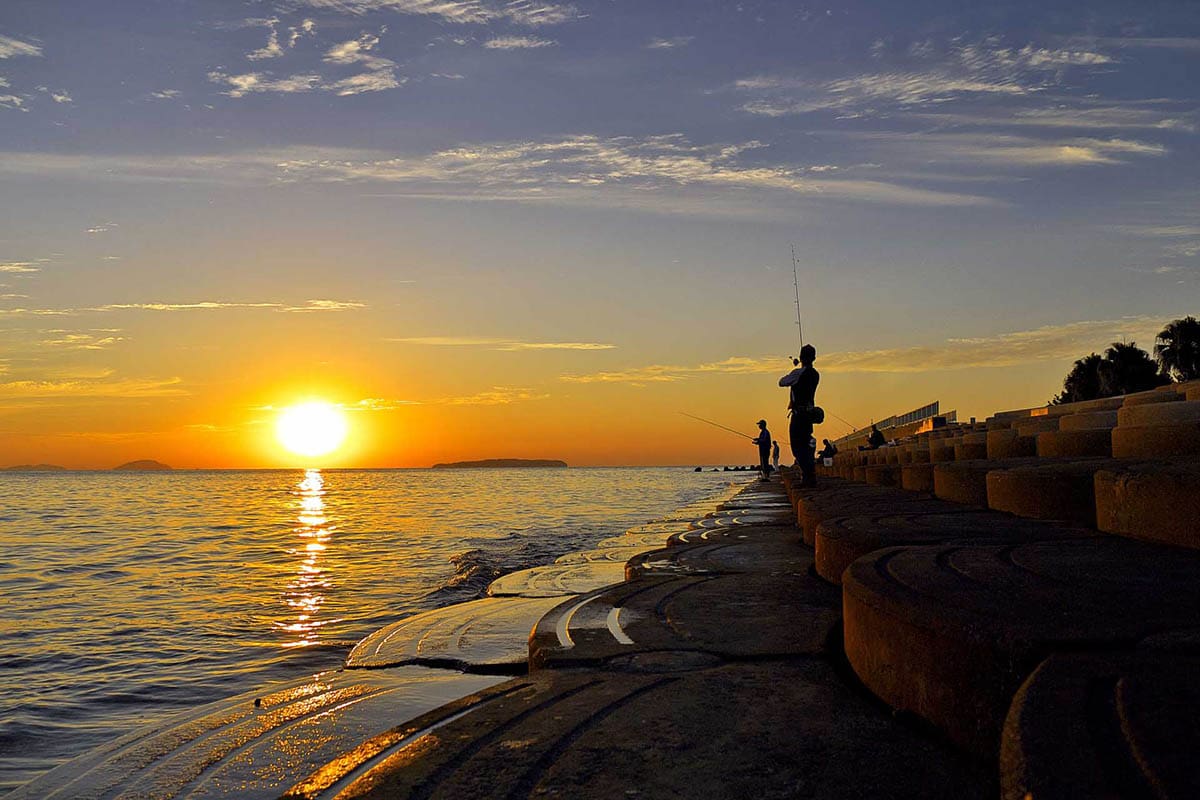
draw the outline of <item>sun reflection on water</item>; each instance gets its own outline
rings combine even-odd
[[[278,623],[279,628],[290,635],[283,647],[307,647],[318,643],[320,628],[336,620],[320,620],[319,615],[331,584],[326,567],[321,564],[321,558],[327,549],[334,530],[325,513],[325,489],[324,480],[319,469],[308,469],[296,488],[298,512],[297,526],[292,529],[300,541],[289,553],[301,557],[295,576],[284,591],[283,598],[290,610],[288,623]]]

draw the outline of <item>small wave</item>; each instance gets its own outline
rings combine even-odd
[[[450,556],[449,561],[455,566],[455,572],[443,585],[429,593],[426,597],[451,597],[463,599],[485,596],[487,587],[494,580],[512,570],[506,569],[494,560],[494,554],[481,549],[474,549]]]

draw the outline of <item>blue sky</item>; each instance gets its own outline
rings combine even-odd
[[[772,398],[770,375],[796,346],[789,245],[797,245],[806,329],[836,381],[825,384],[855,419],[886,416],[935,398],[977,415],[1049,398],[1072,360],[1122,337],[1148,347],[1163,321],[1197,311],[1200,6],[1183,3],[854,3],[458,2],[451,0],[290,0],[286,2],[7,2],[0,11],[0,246],[0,422],[19,433],[51,405],[169,386],[181,410],[161,427],[201,424],[215,378],[180,355],[202,346],[248,371],[254,363],[238,342],[296,337],[321,381],[346,374],[329,363],[368,349],[381,369],[421,375],[422,398],[359,376],[346,398],[429,403],[480,396],[488,406],[573,404],[576,393],[623,392],[615,404],[672,407],[668,387]],[[87,435],[83,412],[66,428]]]

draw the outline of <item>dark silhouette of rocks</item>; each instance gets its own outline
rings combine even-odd
[[[164,463],[148,459],[136,460],[122,464],[113,468],[114,471],[165,471],[172,470],[172,467]]]
[[[67,471],[67,468],[59,465],[47,464],[29,464],[17,465],[0,468],[0,471],[25,472],[52,472]]]
[[[569,465],[565,462],[560,460],[538,459],[483,459],[485,460],[465,461],[433,464],[433,469],[486,468],[565,468]]]

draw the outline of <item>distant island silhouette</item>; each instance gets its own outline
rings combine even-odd
[[[148,459],[131,461],[112,468],[115,471],[165,471],[172,470],[172,467],[164,463]]]
[[[568,466],[566,462],[559,460],[537,459],[483,459],[485,460],[465,461],[433,464],[433,469],[484,468],[509,468],[520,467],[555,468],[564,468]]]
[[[0,468],[0,471],[40,472],[48,472],[67,471],[67,468],[62,465],[44,464],[29,464],[17,465]]]

